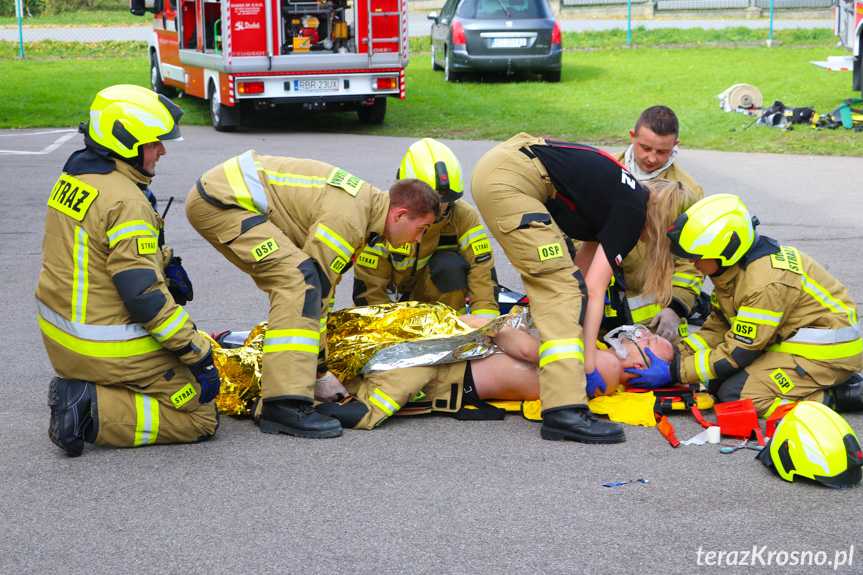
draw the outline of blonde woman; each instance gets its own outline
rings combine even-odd
[[[531,303],[531,313],[540,333],[540,396],[543,406],[542,438],[556,440],[566,439],[590,443],[614,443],[626,440],[621,425],[596,419],[587,406],[589,395],[606,388],[595,362],[596,341],[604,311],[605,294],[615,270],[641,238],[648,246],[648,262],[643,291],[653,295],[658,303],[670,301],[673,261],[665,232],[670,224],[697,199],[694,192],[679,182],[653,181],[644,188],[619,162],[602,150],[580,144],[548,140],[522,133],[495,147],[480,160],[472,174],[471,188],[473,197],[486,224],[520,274]],[[574,258],[569,257],[565,237],[583,241]]]

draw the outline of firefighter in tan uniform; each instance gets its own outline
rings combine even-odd
[[[597,420],[586,405],[590,394],[606,387],[595,366],[596,341],[604,311],[604,297],[613,273],[643,234],[647,241],[651,258],[645,291],[657,294],[657,301],[670,299],[672,262],[664,231],[692,201],[693,192],[677,183],[653,182],[651,192],[646,191],[624,167],[605,152],[588,146],[546,140],[522,133],[495,147],[480,160],[472,175],[471,190],[484,221],[522,277],[541,342],[539,363],[543,415],[542,438],[604,443],[624,441],[624,431],[619,424]],[[565,246],[565,235],[582,242],[573,262]]]
[[[675,255],[690,259],[701,272],[710,276],[714,286],[712,312],[701,329],[678,344],[682,356],[671,364],[654,360],[649,369],[632,371],[641,377],[630,382],[641,387],[657,387],[673,381],[685,383],[709,382],[709,390],[723,402],[751,398],[759,415],[767,417],[779,406],[791,402],[808,400],[822,402],[839,411],[863,409],[858,372],[863,366],[863,344],[856,306],[845,287],[809,256],[790,246],[784,246],[754,231],[757,223],[737,196],[721,194],[700,201],[679,218],[668,232]]]
[[[675,259],[672,281],[672,299],[664,309],[649,295],[643,293],[643,271],[647,265],[646,244],[640,240],[637,245],[621,263],[619,276],[615,277],[608,294],[609,302],[603,322],[603,332],[622,325],[634,323],[648,326],[657,334],[671,341],[688,334],[686,321],[703,287],[703,276],[687,259]],[[679,122],[674,112],[666,106],[653,106],[643,111],[630,133],[631,144],[627,149],[614,155],[639,181],[644,182],[659,178],[671,181],[679,181],[694,191],[698,200],[703,198],[703,190],[677,162],[678,148]]]
[[[70,156],[49,197],[43,245],[43,265],[36,290],[39,322],[46,350],[57,374],[50,387],[51,422],[49,432],[52,441],[72,456],[80,455],[85,442],[118,446],[131,446],[203,440],[213,435],[219,423],[213,401],[220,386],[209,343],[198,334],[188,313],[172,299],[165,277],[166,253],[161,244],[163,221],[144,194],[160,156],[166,154],[162,141],[181,140],[178,122],[183,112],[167,98],[140,87],[119,85],[101,90],[92,104],[89,123],[82,124],[86,147]]]
[[[374,245],[388,241],[394,246],[417,241],[439,213],[439,194],[419,180],[398,180],[387,193],[379,190],[359,178],[329,164],[311,160],[259,155],[252,149],[206,172],[191,190],[186,203],[187,218],[196,230],[234,265],[251,276],[258,287],[270,296],[270,310],[264,344],[261,386],[263,395],[255,414],[263,432],[276,434],[281,432],[303,437],[337,437],[343,432],[337,420],[318,414],[312,406],[316,376],[332,378],[325,361],[326,314],[337,283],[351,266],[355,255],[366,245]]]
[[[358,306],[385,304],[391,301],[388,291],[395,293],[398,301],[441,302],[461,313],[465,312],[466,297],[470,296],[470,314],[492,319],[500,315],[495,293],[496,284],[492,249],[478,213],[470,204],[461,200],[463,187],[460,163],[451,150],[441,142],[427,138],[413,144],[402,161],[397,174],[398,178],[418,178],[435,188],[441,195],[441,216],[427,231],[419,244],[397,247],[383,245],[367,246],[356,260],[353,303]]]

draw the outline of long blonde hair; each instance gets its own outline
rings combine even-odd
[[[660,178],[640,183],[649,193],[645,226],[646,262],[646,270],[640,270],[644,274],[643,293],[653,295],[656,302],[665,308],[671,300],[674,260],[670,250],[670,240],[665,233],[679,215],[701,199],[696,192],[686,185],[678,181],[671,181]]]

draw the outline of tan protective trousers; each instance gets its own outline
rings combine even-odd
[[[542,166],[514,148],[499,145],[481,158],[472,175],[471,191],[484,222],[501,246],[510,262],[520,274],[530,302],[530,311],[540,335],[540,397],[544,411],[567,406],[587,407],[586,382],[583,360],[583,331],[580,322],[585,294],[582,282],[575,275],[578,270],[569,257],[563,233],[551,218],[544,205],[553,194],[553,187]],[[576,340],[581,349],[581,358],[552,355],[543,361],[543,351],[557,346],[573,344]],[[559,245],[559,257],[541,259],[541,250],[546,247],[545,254],[552,253],[547,248]],[[531,218],[546,216],[546,223]]]
[[[778,405],[802,401],[815,401],[823,404],[825,389],[841,384],[848,380],[854,372],[830,367],[801,357],[774,351],[767,351],[738,373],[721,381],[711,381],[710,388],[717,396],[720,402],[734,401],[748,398],[752,399],[759,417],[767,417]]]
[[[259,288],[268,294],[270,303],[267,334],[286,333],[317,334],[319,346],[321,329],[321,305],[316,306],[317,318],[305,317],[302,314],[307,290],[314,288],[306,283],[300,264],[310,259],[278,227],[269,220],[242,232],[242,222],[256,214],[240,209],[224,209],[210,204],[202,198],[196,188],[192,188],[186,200],[186,216],[197,232],[239,269],[251,276]],[[261,391],[263,399],[290,399],[313,400],[319,351],[287,349],[268,350],[269,343],[265,341],[262,357]],[[270,239],[274,239],[279,249],[259,262],[255,260],[251,250]]]
[[[200,387],[190,370],[178,360],[177,365],[154,382],[146,384],[141,382],[112,385],[95,384],[96,392],[96,414],[98,426],[95,444],[123,447],[134,447],[154,444],[189,443],[204,439],[214,434],[218,425],[218,418],[214,401],[203,405],[199,403]],[[190,384],[196,389],[194,394],[184,393],[183,388]]]

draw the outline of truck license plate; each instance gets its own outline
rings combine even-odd
[[[314,79],[312,80],[294,80],[294,91],[301,92],[318,92],[322,91],[335,92],[339,91],[339,79]]]
[[[523,47],[527,45],[527,38],[496,37],[491,39],[491,48],[514,48]]]

